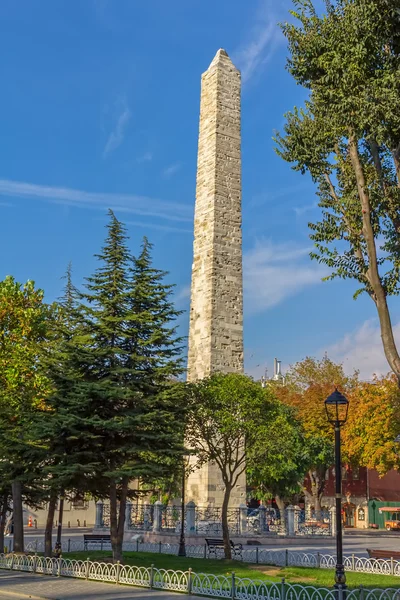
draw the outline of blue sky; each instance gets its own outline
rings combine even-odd
[[[50,302],[60,294],[63,272],[71,260],[77,285],[96,268],[95,254],[104,240],[107,207],[111,207],[127,225],[134,253],[145,233],[154,244],[155,265],[170,272],[170,280],[177,284],[176,297],[180,308],[187,309],[191,267],[200,79],[219,47],[224,47],[243,74],[242,117],[244,274],[245,288],[245,351],[247,372],[260,377],[267,366],[270,374],[275,355],[286,365],[309,355],[320,356],[326,349],[335,360],[343,360],[347,368],[359,367],[365,379],[374,371],[388,371],[382,352],[374,309],[368,297],[352,301],[353,284],[346,282],[320,283],[325,271],[309,259],[308,221],[319,217],[314,188],[310,180],[295,172],[274,153],[273,132],[283,128],[285,111],[304,101],[305,95],[285,70],[286,46],[276,22],[287,19],[292,0],[219,0],[147,0],[143,2],[132,0],[2,0],[0,7],[1,94],[0,195],[1,230],[0,243],[0,278],[12,273],[18,280],[34,279]],[[395,325],[399,322],[399,306],[392,302]],[[181,319],[182,334],[187,334],[188,314]]]

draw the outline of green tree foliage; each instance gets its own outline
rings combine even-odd
[[[224,486],[224,495],[222,507],[222,526],[225,554],[225,558],[231,559],[231,550],[229,540],[228,509],[231,492],[246,469],[252,474],[254,482],[261,486],[264,475],[267,482],[278,481],[285,477],[285,465],[280,464],[283,453],[278,429],[286,431],[292,439],[296,436],[292,429],[295,427],[291,413],[277,401],[269,389],[263,389],[260,385],[244,375],[236,374],[215,374],[208,378],[188,386],[189,398],[189,408],[186,438],[188,447],[197,453],[197,466],[212,461],[218,466]]]
[[[54,379],[57,390],[55,399],[67,455],[52,472],[66,488],[69,477],[81,479],[94,495],[110,498],[110,528],[114,559],[119,560],[121,556],[127,498],[134,492],[129,487],[133,479],[147,483],[168,474],[174,460],[179,460],[183,450],[183,424],[181,402],[181,385],[170,379],[180,373],[180,342],[171,323],[178,315],[170,301],[171,287],[163,283],[164,274],[153,268],[150,255],[150,245],[145,239],[140,257],[132,262],[124,228],[111,211],[107,238],[101,253],[97,255],[99,266],[93,276],[87,279],[85,292],[81,293],[78,306],[73,308],[73,314],[78,316],[72,337],[64,343],[65,356],[60,356]]]
[[[331,269],[330,279],[337,277],[356,280],[360,286],[354,296],[366,291],[375,304],[379,318],[384,350],[388,363],[400,382],[400,357],[394,338],[387,297],[399,294],[400,251],[400,0],[336,0],[328,5],[327,14],[319,16],[311,0],[294,0],[293,18],[297,21],[283,25],[290,52],[287,68],[296,81],[310,92],[303,108],[296,108],[286,115],[285,135],[277,137],[279,154],[299,171],[310,174],[317,185],[322,217],[319,222],[310,224],[315,249],[311,256]]]
[[[58,302],[54,325],[52,343],[42,358],[43,366],[53,386],[47,400],[46,405],[42,411],[38,411],[33,422],[33,435],[46,456],[42,464],[42,470],[49,494],[48,515],[45,533],[45,552],[49,557],[52,552],[52,532],[57,498],[64,495],[64,489],[75,497],[84,495],[88,488],[88,480],[98,465],[97,457],[90,448],[90,443],[96,442],[89,432],[82,431],[81,420],[90,413],[82,380],[82,374],[79,370],[80,361],[87,358],[83,341],[84,337],[82,328],[83,316],[79,308],[79,294],[72,282],[71,264],[65,276],[66,282],[63,296]]]
[[[325,399],[333,392],[336,386],[345,394],[349,394],[356,389],[358,381],[357,371],[350,377],[346,376],[341,365],[335,363],[325,356],[320,360],[309,357],[290,367],[285,378],[285,385],[274,385],[274,392],[281,401],[288,406],[292,407],[304,430],[304,441],[300,458],[307,466],[308,481],[304,485],[303,490],[316,511],[320,511],[324,492],[326,471],[334,463],[333,427],[327,421],[324,404]]]
[[[50,382],[42,368],[40,360],[45,346],[48,342],[53,319],[52,308],[44,303],[42,290],[35,288],[34,282],[29,281],[23,286],[12,277],[8,276],[5,280],[0,282],[0,449],[3,504],[4,509],[11,484],[13,489],[14,531],[14,548],[18,551],[24,551],[22,511],[22,498],[24,497],[28,504],[37,502],[41,491],[37,484],[39,463],[31,460],[35,449],[31,435],[31,422],[34,414],[46,405],[46,400],[51,388]]]
[[[252,452],[254,459],[248,460],[247,475],[247,484],[254,488],[253,496],[263,501],[274,498],[280,510],[284,509],[286,501],[290,501],[292,497],[303,490],[303,482],[309,466],[303,427],[295,415],[295,410],[283,404],[277,404],[275,416],[268,424],[264,425],[264,430],[252,446]]]

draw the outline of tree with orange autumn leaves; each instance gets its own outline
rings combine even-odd
[[[383,377],[376,377],[370,382],[360,382],[349,398],[350,404],[347,424],[343,429],[342,435],[344,455],[348,462],[374,469],[382,476],[392,469],[400,469],[399,454],[400,449],[394,442],[395,437],[400,433],[400,393],[397,380],[393,373]]]
[[[342,366],[336,364],[325,355],[321,360],[309,357],[291,367],[287,373],[285,380],[285,385],[275,385],[275,392],[278,398],[284,403],[296,409],[296,413],[304,428],[305,452],[308,464],[307,474],[310,486],[302,485],[304,493],[317,512],[321,510],[327,470],[334,463],[333,428],[327,421],[324,405],[324,401],[334,390],[336,385],[344,393],[348,395],[356,388],[358,380],[356,372],[350,377],[345,374]]]
[[[286,376],[285,385],[275,385],[275,393],[282,402],[295,408],[297,416],[303,425],[307,457],[309,466],[308,472],[309,487],[304,485],[303,490],[310,503],[318,511],[322,507],[327,469],[334,464],[334,436],[333,427],[328,423],[325,411],[324,400],[337,388],[349,398],[349,407],[347,423],[342,429],[342,446],[343,460],[351,464],[376,469],[381,477],[391,469],[400,469],[399,451],[393,439],[400,433],[400,393],[395,376],[391,374],[384,377],[376,377],[370,382],[359,381],[358,371],[354,371],[350,376],[346,375],[342,365],[335,363],[325,355],[321,360],[309,357],[291,367]]]

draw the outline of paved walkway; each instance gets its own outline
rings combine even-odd
[[[198,597],[191,596],[142,588],[97,582],[89,582],[82,580],[70,578],[61,578],[1,570],[0,575],[0,600],[22,600],[30,598],[32,600],[126,600],[183,600],[198,600]]]

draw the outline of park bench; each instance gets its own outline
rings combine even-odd
[[[88,550],[88,544],[100,544],[101,548],[100,548],[102,551],[103,544],[106,543],[110,543],[112,537],[108,534],[84,534],[84,551]]]
[[[381,550],[367,549],[368,554],[370,559],[376,559],[389,560],[393,558],[395,560],[400,561],[400,551],[385,550]]]
[[[214,539],[206,538],[205,541],[207,545],[209,557],[212,553],[215,557],[217,549],[224,549],[224,544],[223,539]],[[242,556],[242,543],[235,544],[231,539],[230,544],[232,551],[235,556]]]

